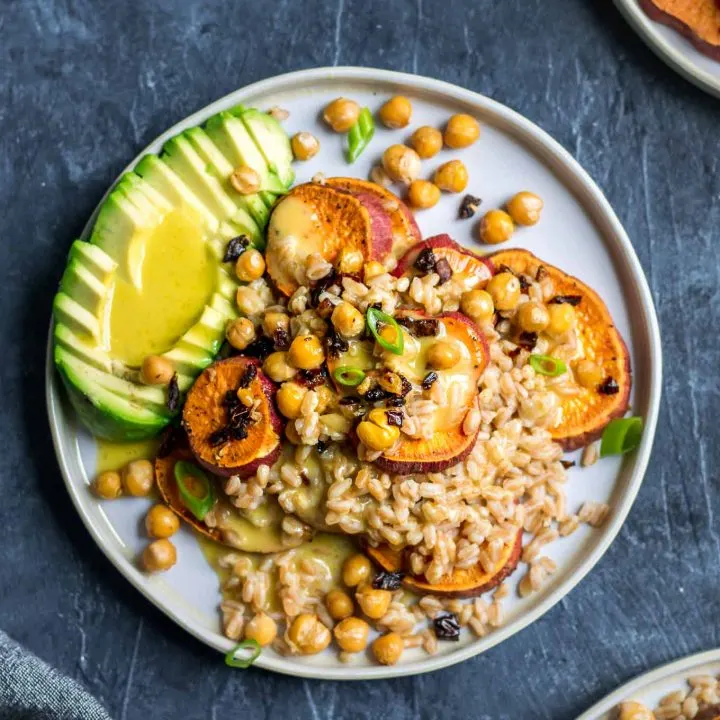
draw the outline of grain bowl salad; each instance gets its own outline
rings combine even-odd
[[[235,107],[169,140],[160,155],[147,155],[121,180],[102,206],[89,241],[74,242],[55,304],[54,360],[79,417],[106,449],[144,442],[145,454],[123,463],[105,463],[90,488],[103,501],[128,496],[153,498],[144,523],[149,542],[138,562],[150,574],[169,570],[179,560],[172,537],[184,523],[193,529],[220,582],[222,631],[238,645],[225,660],[234,667],[248,667],[266,645],[285,655],[310,655],[331,648],[344,663],[369,650],[378,664],[396,664],[406,648],[421,647],[429,653],[469,632],[480,638],[502,624],[509,575],[520,572],[519,594],[535,593],[557,568],[543,548],[585,524],[600,526],[611,509],[593,501],[572,508],[566,499],[568,452],[582,448],[581,466],[633,449],[641,439],[642,419],[627,417],[631,384],[629,354],[602,299],[588,285],[525,250],[494,248],[540,222],[544,201],[534,192],[519,191],[501,207],[480,212],[482,201],[467,191],[471,176],[456,152],[423,180],[423,163],[448,149],[460,150],[478,141],[481,126],[471,115],[452,115],[444,128],[416,127],[407,143],[390,144],[368,178],[315,176],[311,182],[294,184],[294,165],[320,153],[320,142],[310,131],[288,136],[282,126],[288,112]],[[413,114],[411,100],[397,95],[374,115],[349,98],[337,98],[323,110],[324,123],[345,135],[349,167],[373,141],[376,119],[389,129],[408,128]],[[475,237],[476,253],[446,234],[424,237],[415,218],[442,201]]]

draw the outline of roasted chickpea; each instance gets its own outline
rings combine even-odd
[[[174,566],[177,560],[177,555],[176,548],[170,540],[163,538],[151,542],[145,549],[142,555],[142,565],[146,571],[153,573],[165,571]]]
[[[339,97],[330,103],[324,110],[323,117],[326,123],[336,132],[342,133],[346,132],[357,122],[360,112],[360,106],[354,101],[343,97]]]
[[[455,159],[441,165],[436,171],[434,177],[434,183],[442,190],[454,193],[462,192],[467,187],[468,181],[468,172],[464,164],[459,160]]]
[[[291,343],[288,353],[288,359],[291,365],[299,369],[309,370],[317,368],[321,366],[325,358],[324,351],[319,338],[314,335],[306,335],[302,336],[297,336]]]
[[[514,231],[514,225],[511,216],[502,210],[494,209],[484,214],[479,226],[479,237],[482,242],[488,244],[498,244],[509,240]]]
[[[124,490],[130,495],[137,497],[143,497],[148,495],[152,490],[154,483],[154,470],[153,465],[149,460],[141,459],[132,461],[123,468],[121,475]]]
[[[307,392],[307,389],[297,383],[291,381],[283,383],[277,392],[276,397],[278,408],[283,415],[289,419],[296,419],[300,417],[301,413],[301,406]]]
[[[476,142],[480,134],[480,127],[478,121],[473,117],[467,114],[456,114],[451,117],[447,124],[444,135],[444,141],[447,146],[454,149],[464,148],[469,146]]]
[[[325,649],[329,644],[331,640],[330,630],[321,622],[315,614],[304,613],[297,616],[288,630],[287,637],[290,642],[296,647],[301,654],[315,654]]]
[[[342,590],[334,589],[327,593],[325,597],[325,603],[329,613],[333,619],[340,620],[350,617],[353,613],[354,609],[353,601],[347,593]]]
[[[564,334],[574,326],[576,313],[574,307],[567,303],[556,304],[555,303],[548,305],[549,319],[549,323],[545,332],[555,336]]]
[[[377,638],[372,645],[372,650],[376,659],[380,664],[387,665],[393,665],[397,663],[403,653],[404,647],[404,641],[398,633],[390,632]]]
[[[487,291],[490,295],[497,310],[511,310],[515,308],[519,300],[521,293],[520,283],[517,277],[509,272],[500,272],[492,277],[487,286]]]
[[[254,640],[261,646],[266,646],[273,642],[277,635],[277,625],[274,619],[264,612],[259,612],[249,621],[245,628],[244,635],[246,639]]]
[[[306,161],[314,157],[319,152],[320,146],[319,140],[310,132],[299,132],[294,135],[291,140],[291,148],[295,159],[301,161]]]
[[[289,316],[282,312],[269,312],[264,315],[262,326],[264,333],[271,338],[279,331],[289,332]]]
[[[397,129],[406,127],[410,121],[412,113],[412,106],[410,100],[404,96],[394,96],[383,105],[379,112],[379,118],[385,126],[391,129]]]
[[[349,587],[357,586],[365,582],[369,579],[372,569],[370,561],[365,555],[359,554],[354,554],[345,560],[342,571],[343,583]]]
[[[263,363],[263,370],[268,377],[275,382],[283,382],[292,378],[297,374],[297,369],[291,366],[288,361],[288,353],[284,351],[277,351],[269,355]]]
[[[655,716],[653,712],[644,705],[638,702],[630,701],[621,704],[618,720],[655,720]]]
[[[356,430],[358,437],[365,446],[371,450],[376,451],[381,451],[386,450],[393,446],[399,438],[400,432],[398,426],[390,426],[382,427],[370,421],[361,421]]]
[[[261,178],[257,171],[248,166],[244,165],[234,170],[230,177],[230,183],[234,190],[240,194],[245,195],[256,193],[260,190],[261,184]]]
[[[344,301],[335,306],[331,316],[331,322],[339,334],[346,338],[351,338],[359,335],[363,332],[365,325],[365,317],[351,304]]]
[[[541,212],[544,206],[542,199],[537,195],[528,191],[522,191],[513,196],[507,204],[507,210],[512,219],[516,224],[524,226],[530,226],[534,225],[539,221]]]
[[[419,179],[413,181],[410,185],[408,191],[408,200],[411,206],[418,209],[425,209],[430,208],[437,204],[441,195],[440,189],[434,183],[424,180]]]
[[[319,402],[315,411],[321,414],[327,411],[331,406],[335,404],[337,397],[334,391],[326,385],[324,385],[314,388]]]
[[[153,538],[168,538],[175,534],[179,529],[180,525],[178,517],[170,508],[162,504],[157,504],[152,507],[146,516],[145,523],[146,530],[149,536]]]
[[[249,286],[240,286],[236,292],[236,303],[239,311],[246,316],[255,315],[261,312],[265,308],[262,300],[256,290]]]
[[[256,249],[251,248],[246,250],[241,254],[236,262],[235,269],[236,275],[238,279],[244,282],[251,282],[260,278],[265,273],[265,261],[262,254]]]
[[[495,310],[493,300],[490,294],[484,290],[476,289],[462,293],[461,300],[461,308],[462,312],[476,322],[483,324],[487,323],[493,318]]]
[[[348,248],[343,248],[340,252],[336,264],[339,271],[345,274],[356,274],[361,271],[364,263],[364,259],[362,253],[356,250],[352,250]]]
[[[252,322],[246,318],[238,318],[228,323],[226,330],[226,338],[229,344],[234,348],[238,350],[243,350],[255,340],[256,336],[255,328]]]
[[[412,149],[404,145],[396,144],[387,148],[383,155],[383,167],[389,177],[395,182],[400,182],[408,185],[419,176],[421,166],[421,162],[417,153]]]
[[[605,378],[605,374],[600,366],[594,362],[588,359],[581,359],[574,365],[575,376],[580,385],[588,389],[596,389],[602,383]]]
[[[548,309],[544,304],[536,301],[529,301],[520,305],[515,316],[515,320],[518,326],[522,331],[536,333],[543,331],[548,325],[550,321]]]
[[[373,182],[382,187],[388,187],[392,182],[390,178],[385,171],[385,169],[380,165],[375,165],[371,170],[369,175],[369,179]]]
[[[141,378],[143,383],[151,385],[165,385],[170,382],[175,372],[174,366],[172,362],[166,358],[158,355],[149,355],[144,358],[141,370]]]
[[[121,496],[122,492],[122,484],[120,474],[115,471],[105,471],[96,476],[92,484],[93,492],[99,497],[103,499],[115,499]]]
[[[356,599],[364,614],[369,618],[377,620],[385,615],[392,599],[392,593],[387,590],[377,589],[368,584],[364,584],[357,589],[356,594]]]
[[[435,128],[428,126],[423,126],[414,131],[411,137],[410,142],[419,157],[425,159],[430,158],[437,154],[442,148],[443,141],[441,132]]]
[[[365,283],[366,283],[375,278],[386,273],[387,271],[383,264],[377,261],[370,261],[365,265],[364,270],[363,276]]]
[[[430,347],[427,354],[427,362],[435,369],[442,370],[452,368],[459,362],[461,355],[456,345],[443,340],[439,340]]]
[[[334,629],[334,636],[341,650],[352,653],[360,652],[366,648],[369,631],[369,626],[367,622],[357,617],[347,617],[338,624]]]
[[[236,393],[237,397],[240,401],[245,407],[252,407],[254,403],[254,396],[252,391],[250,387],[246,388],[239,388]]]

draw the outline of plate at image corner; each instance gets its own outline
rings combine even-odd
[[[686,680],[691,676],[708,675],[716,677],[720,676],[720,648],[684,658],[646,673],[632,680],[606,697],[582,715],[576,720],[616,720],[616,707],[624,701],[633,700],[641,703],[653,710],[665,695],[678,690],[690,690]]]
[[[559,145],[526,119],[483,96],[428,78],[362,68],[325,68],[284,75],[241,89],[196,113],[165,133],[140,154],[159,151],[165,139],[238,102],[264,109],[279,105],[291,112],[284,124],[289,134],[308,129],[320,139],[321,151],[311,162],[296,165],[297,182],[307,181],[316,173],[365,177],[388,145],[405,140],[414,127],[426,124],[441,127],[450,115],[461,110],[477,116],[483,128],[479,142],[463,151],[445,151],[422,165],[428,177],[439,163],[460,156],[471,172],[468,192],[481,197],[485,209],[499,206],[513,193],[527,188],[541,195],[546,205],[539,225],[518,231],[509,245],[524,247],[586,281],[602,295],[628,345],[636,378],[632,399],[632,411],[646,419],[642,445],[628,457],[605,459],[589,469],[569,471],[568,507],[575,512],[585,499],[611,503],[614,510],[602,529],[584,528],[547,548],[559,568],[541,592],[523,600],[514,597],[505,604],[505,625],[481,640],[466,632],[459,643],[441,643],[438,654],[430,657],[419,650],[407,651],[396,667],[380,667],[362,653],[349,664],[341,664],[331,650],[309,658],[286,658],[265,649],[255,666],[298,676],[338,679],[364,679],[407,675],[437,669],[481,653],[533,622],[568,593],[595,564],[614,539],[638,491],[649,458],[660,400],[661,360],[659,334],[654,309],[642,271],[622,226],[594,183]],[[233,645],[221,635],[217,608],[220,598],[217,581],[189,530],[177,534],[178,564],[162,576],[146,577],[134,563],[145,542],[138,530],[148,502],[136,498],[101,504],[88,492],[87,483],[94,473],[95,451],[93,439],[78,426],[48,355],[47,376],[49,415],[60,464],[69,493],[83,521],[106,555],[134,586],[181,626],[208,645],[225,652]],[[319,118],[322,107],[339,95],[349,96],[376,111],[387,97],[397,92],[409,96],[414,107],[411,127],[395,132],[380,127],[367,152],[352,166],[347,165],[343,153],[345,138],[327,131]],[[424,236],[446,231],[462,244],[475,249],[476,220],[456,219],[461,196],[444,194],[436,208],[416,214]],[[523,571],[519,569],[509,581],[514,589]]]

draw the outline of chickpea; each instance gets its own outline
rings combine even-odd
[[[234,190],[240,194],[247,195],[255,193],[259,191],[261,186],[261,178],[257,171],[247,165],[242,165],[233,171],[230,177],[230,183]]]
[[[346,559],[343,565],[342,576],[344,584],[350,587],[358,586],[365,582],[369,579],[372,569],[370,561],[365,555],[359,554],[355,554]]]
[[[360,112],[360,106],[354,101],[343,97],[339,97],[330,103],[324,110],[323,117],[325,121],[335,132],[342,133],[346,132],[357,122]]]
[[[329,629],[323,625],[315,614],[304,613],[297,616],[290,627],[287,634],[288,639],[298,650],[302,654],[315,654],[322,651],[330,644],[331,636]]]
[[[262,326],[264,332],[268,337],[272,337],[279,331],[289,332],[289,316],[282,312],[269,312],[264,315]]]
[[[462,312],[476,322],[485,324],[493,318],[494,314],[494,305],[492,297],[487,291],[476,289],[462,293],[461,300],[461,308]]]
[[[520,329],[526,332],[537,333],[542,331],[548,326],[550,319],[547,307],[542,303],[535,301],[529,301],[520,305],[515,316],[515,320]]]
[[[246,318],[237,318],[229,323],[226,328],[226,338],[229,344],[234,348],[238,350],[243,350],[255,340],[256,336],[255,328],[252,322]]]
[[[404,641],[398,633],[390,632],[377,638],[372,645],[372,650],[376,659],[380,664],[387,665],[393,665],[397,663],[403,653],[404,647]]]
[[[325,603],[329,613],[333,619],[340,620],[350,617],[353,613],[354,609],[353,601],[347,593],[342,590],[335,589],[326,594]]]
[[[461,192],[467,187],[468,181],[468,173],[464,164],[459,160],[455,159],[441,165],[436,171],[434,177],[434,183],[442,190],[455,193]]]
[[[319,152],[320,146],[319,140],[310,132],[298,132],[291,138],[291,148],[295,159],[301,161],[306,161],[311,159]]]
[[[274,619],[264,612],[259,612],[249,621],[245,628],[244,636],[246,639],[255,640],[261,646],[266,646],[273,642],[277,635],[277,625]]]
[[[175,372],[175,370],[172,362],[166,358],[156,355],[149,355],[144,358],[141,370],[141,378],[143,383],[151,385],[165,385],[170,382]]]
[[[401,377],[395,372],[385,368],[378,377],[378,383],[382,389],[392,394],[401,395],[403,390],[403,383]]]
[[[283,382],[292,378],[297,374],[297,370],[288,363],[288,353],[284,351],[277,351],[269,355],[263,363],[263,370],[268,377],[275,382]]]
[[[103,499],[115,499],[121,496],[122,492],[122,485],[120,475],[117,471],[106,471],[99,474],[94,480],[91,485],[93,492],[99,497]]]
[[[388,449],[394,445],[399,438],[400,432],[398,426],[390,426],[382,427],[370,421],[361,421],[356,430],[358,437],[365,446],[371,450],[376,451],[383,451]]]
[[[289,419],[298,419],[301,415],[301,409],[302,403],[307,392],[306,388],[294,382],[284,382],[277,392],[276,397],[278,408],[285,417]]]
[[[419,157],[425,159],[430,158],[437,154],[442,148],[443,141],[441,132],[435,128],[428,126],[423,126],[414,131],[411,137],[410,142]]]
[[[263,302],[257,292],[252,288],[248,286],[240,286],[236,292],[236,303],[239,310],[243,315],[248,316],[260,313],[264,308]]]
[[[387,174],[384,169],[381,165],[377,165],[372,168],[370,172],[369,179],[376,184],[382,187],[388,187],[392,182],[390,178]]]
[[[638,702],[630,701],[621,704],[618,720],[655,720],[655,716],[653,712],[644,705]]]
[[[364,275],[363,275],[365,283],[366,283],[375,278],[386,273],[387,271],[385,267],[380,262],[376,261],[370,261],[365,265],[364,270]]]
[[[367,622],[357,617],[348,617],[340,622],[334,629],[334,636],[342,651],[353,653],[360,652],[366,648],[368,639],[369,630],[369,626]]]
[[[295,445],[302,445],[303,443],[295,426],[294,422],[288,422],[285,427],[285,435],[289,442]]]
[[[534,225],[539,221],[541,212],[544,206],[542,199],[537,195],[528,191],[522,191],[513,196],[507,204],[507,210],[513,220],[517,225],[528,226]]]
[[[177,558],[176,548],[170,540],[164,538],[155,540],[146,547],[142,555],[142,564],[146,571],[153,573],[165,571],[169,569],[176,564]]]
[[[548,306],[549,318],[549,323],[545,332],[555,336],[564,334],[574,326],[576,313],[573,306],[566,303],[560,304],[551,304]]]
[[[431,182],[419,179],[413,181],[410,185],[408,191],[408,201],[412,207],[420,209],[425,209],[433,207],[440,200],[441,192],[439,188]]]
[[[157,504],[152,507],[146,516],[145,525],[148,535],[153,538],[168,538],[175,534],[179,529],[180,525],[178,517],[170,508],[162,504]]]
[[[376,620],[384,616],[387,611],[392,599],[392,593],[388,590],[377,589],[368,584],[364,584],[356,592],[356,599],[364,614],[370,618]]]
[[[576,378],[580,385],[588,389],[596,389],[602,383],[605,378],[605,374],[600,366],[594,362],[588,359],[580,359],[575,365],[574,369]]]
[[[364,259],[362,253],[357,250],[352,250],[348,248],[343,248],[340,252],[337,261],[337,268],[341,273],[348,274],[356,274],[361,271],[364,263]]]
[[[250,387],[246,388],[239,388],[237,391],[236,396],[245,407],[252,407],[254,403],[254,396],[252,391]]]
[[[235,269],[236,275],[238,279],[244,282],[251,282],[260,278],[265,273],[265,261],[261,253],[257,249],[251,248],[242,253],[236,262]]]
[[[153,465],[149,460],[142,459],[132,461],[125,466],[122,471],[121,476],[124,489],[128,494],[137,497],[143,497],[148,495],[152,490],[154,483],[154,470]]]
[[[413,150],[404,145],[396,144],[387,148],[383,155],[383,167],[389,177],[395,182],[400,182],[408,185],[419,176],[421,166],[421,162],[417,153]]]
[[[407,97],[398,95],[393,97],[382,106],[379,112],[379,118],[385,126],[391,129],[398,129],[406,127],[410,121],[412,113],[412,106],[410,101]]]
[[[435,369],[442,370],[454,367],[460,361],[460,352],[454,344],[441,340],[434,343],[427,352],[427,362]]]
[[[288,359],[291,365],[297,368],[306,370],[313,369],[320,367],[325,359],[323,347],[318,337],[314,335],[305,335],[296,337],[291,344],[288,353]]]
[[[347,302],[342,302],[334,308],[331,317],[331,322],[339,334],[346,338],[356,337],[362,333],[365,327],[365,318],[354,306]]]
[[[321,385],[323,386],[316,387],[315,390],[318,400],[316,411],[320,414],[324,413],[329,407],[335,403],[336,399],[336,395],[331,388],[326,385]]]
[[[456,114],[451,117],[447,124],[444,135],[444,142],[449,148],[458,149],[467,147],[476,142],[480,134],[480,127],[478,121],[473,117],[467,114]]]
[[[515,308],[519,300],[521,292],[520,282],[516,276],[509,272],[502,272],[493,276],[488,283],[487,287],[487,291],[490,295],[497,310],[511,310]]]
[[[484,214],[479,226],[479,237],[482,242],[488,244],[497,244],[505,242],[510,239],[514,231],[514,225],[511,217],[504,210],[493,209]]]

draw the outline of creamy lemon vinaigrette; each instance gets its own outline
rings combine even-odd
[[[188,209],[178,209],[169,213],[160,224],[145,238],[138,238],[135,242],[142,244],[128,257],[128,262],[139,263],[139,268],[132,268],[128,275],[138,278],[136,285],[118,276],[110,301],[108,342],[113,356],[132,367],[139,367],[146,356],[167,351],[182,334],[197,320],[215,288],[217,270],[210,255],[206,236],[198,221]]]

